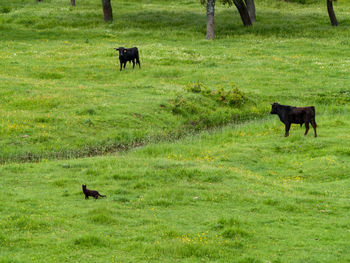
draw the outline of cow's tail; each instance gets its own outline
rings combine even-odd
[[[316,115],[315,108],[314,106],[311,106],[312,113],[311,118],[311,122],[314,128],[318,127],[317,126],[315,119],[315,113]]]
[[[313,106],[311,106],[312,112],[312,118],[315,119],[315,115],[316,111],[315,113],[315,107]]]
[[[137,51],[136,56],[136,62],[139,66],[140,69],[141,67],[139,57],[139,53],[137,48],[136,50]]]

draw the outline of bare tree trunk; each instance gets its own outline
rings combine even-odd
[[[333,7],[332,0],[327,0],[327,8],[329,16],[329,17],[331,21],[332,26],[338,26],[338,22],[335,15]]]
[[[252,23],[256,22],[255,5],[254,0],[245,0],[246,5],[248,13],[250,17]]]
[[[113,19],[112,7],[111,6],[110,0],[102,0],[102,4],[104,16],[104,21],[112,21]]]
[[[209,39],[214,39],[215,35],[214,20],[215,2],[215,0],[207,0],[207,29],[206,38]]]
[[[244,25],[244,26],[248,26],[252,25],[251,19],[248,12],[247,8],[243,0],[234,0],[234,3],[238,10],[240,14],[242,21]]]
[[[71,5],[73,6],[77,5],[75,3],[75,0],[71,0]]]

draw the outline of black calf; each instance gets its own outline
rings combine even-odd
[[[299,124],[302,126],[303,123],[305,123],[306,130],[304,135],[307,135],[309,128],[309,124],[310,122],[314,130],[314,136],[317,137],[315,117],[315,108],[314,106],[306,107],[296,107],[284,105],[280,105],[279,103],[273,103],[272,106],[271,114],[277,114],[282,122],[285,124],[285,137],[289,136],[289,132],[291,124],[294,123]]]
[[[137,47],[129,48],[120,47],[115,49],[118,51],[119,51],[120,69],[121,72],[123,65],[125,70],[126,62],[128,62],[128,61],[133,63],[133,69],[135,66],[135,59],[136,61],[136,62],[139,66],[141,68],[140,64],[138,48]]]

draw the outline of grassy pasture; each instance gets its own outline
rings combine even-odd
[[[314,104],[320,112],[348,110],[349,62],[349,7],[345,1],[336,2],[336,12],[341,25],[337,28],[330,27],[324,4],[303,5],[270,1],[257,1],[257,24],[250,28],[243,28],[235,9],[217,5],[216,20],[216,41],[205,41],[205,9],[195,1],[119,1],[113,4],[115,21],[107,25],[102,20],[100,3],[96,1],[77,2],[77,7],[73,8],[65,0],[45,1],[39,5],[33,1],[1,2],[0,27],[0,141],[1,145],[0,154],[2,162],[101,154],[119,147],[181,136],[194,129],[198,130],[252,117],[260,118],[268,114],[268,104],[274,101],[296,105]],[[201,81],[210,89],[239,87],[252,102],[239,108],[222,107],[215,101],[200,98],[194,99],[184,91],[184,86]],[[113,48],[118,46],[136,46],[140,47],[142,69],[132,70],[128,64],[126,71],[120,72],[118,58]],[[193,104],[186,114],[173,114],[173,102],[180,95]]]
[[[339,0],[334,3],[340,27],[330,27],[325,4],[316,1],[306,5],[269,0],[257,1],[257,22],[252,28],[243,28],[236,10],[216,5],[216,40],[205,41],[205,9],[196,1],[112,1],[115,21],[109,24],[103,23],[100,1],[77,1],[77,8],[70,7],[67,0],[46,0],[39,5],[34,1],[14,0],[0,3],[0,203],[0,262],[181,262],[301,262],[350,262],[349,231],[349,148],[350,106],[349,49],[350,3]],[[292,126],[290,138],[283,138],[284,128],[276,116],[269,116],[270,103],[274,101],[296,105],[312,105],[316,107],[319,138],[314,139],[312,130],[304,137],[304,127]],[[119,62],[113,48],[119,46],[136,46],[140,48],[142,69],[119,71]],[[80,187],[84,183],[108,196],[101,200],[84,200]],[[219,99],[219,90],[227,91],[238,89],[232,96],[233,106]],[[102,155],[132,146],[130,151],[91,158],[77,158],[81,156]],[[41,163],[20,163],[39,158]],[[58,158],[76,158],[72,160],[47,160]]]
[[[2,188],[0,195],[2,202],[0,217],[1,262],[81,262],[82,258],[87,262],[344,262],[350,261],[349,244],[350,237],[349,228],[349,147],[341,142],[350,140],[345,128],[339,129],[339,134],[334,134],[330,129],[320,127],[320,137],[315,139],[311,136],[304,138],[300,127],[295,127],[289,140],[284,140],[279,121],[275,120],[251,122],[210,133],[205,132],[173,143],[152,144],[125,154],[114,156],[25,164],[3,165],[0,169]],[[85,183],[107,195],[107,199],[93,200],[84,200],[80,184]],[[328,126],[334,126],[341,122],[348,127],[350,123],[349,117],[338,116],[333,121],[323,117],[318,120]]]

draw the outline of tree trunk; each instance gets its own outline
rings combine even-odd
[[[245,0],[246,5],[248,13],[250,17],[252,23],[256,22],[255,5],[254,0]]]
[[[252,25],[252,23],[246,6],[243,0],[234,0],[234,3],[238,10],[240,14],[242,21],[244,25],[244,26],[248,26]]]
[[[111,5],[110,0],[102,0],[102,4],[104,16],[104,21],[112,21],[113,19],[112,9]]]
[[[215,0],[207,0],[207,29],[206,38],[209,39],[214,39],[215,35],[214,20],[215,2]]]
[[[75,0],[71,0],[71,5],[73,6],[77,5],[75,3]]]
[[[332,0],[327,0],[327,8],[328,12],[331,22],[332,26],[338,26],[338,24],[334,11],[333,7]]]

